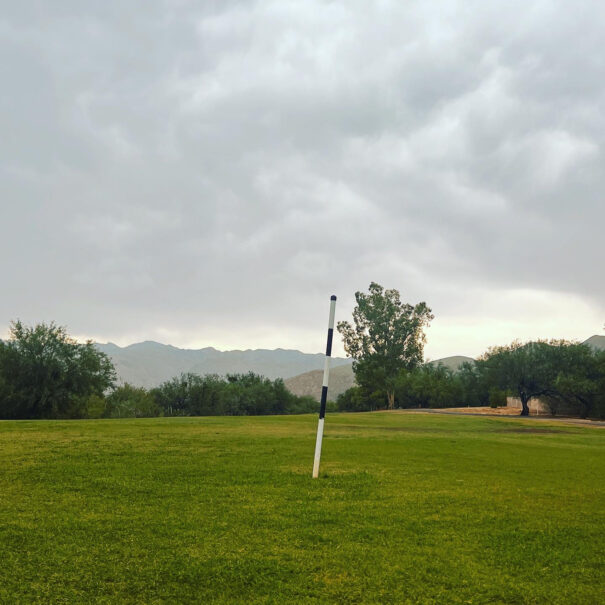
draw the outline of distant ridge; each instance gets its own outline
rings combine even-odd
[[[474,363],[475,361],[473,358],[465,356],[452,356],[440,359],[427,362],[431,365],[438,366],[444,366],[451,370],[455,372],[459,370],[464,363]]]
[[[323,371],[315,370],[285,380],[286,387],[293,393],[300,396],[310,396],[319,399],[321,393],[321,389],[323,378]],[[339,395],[355,385],[355,379],[352,367],[351,365],[342,365],[331,370],[329,383],[328,398],[334,401]],[[458,371],[464,362],[474,362],[474,359],[464,356],[454,356],[427,362],[432,365],[442,365],[454,371]]]
[[[115,365],[119,383],[128,382],[136,386],[151,388],[184,372],[204,374],[212,373],[217,374],[256,372],[271,379],[282,378],[293,393],[318,397],[321,389],[324,354],[307,354],[296,350],[274,349],[220,351],[212,347],[197,349],[184,349],[151,341],[146,341],[122,347],[110,343],[94,345],[109,356]],[[337,395],[355,384],[350,359],[333,357],[329,396],[333,400]],[[435,365],[441,364],[456,372],[464,362],[473,362],[472,358],[464,356],[453,356],[427,362]],[[605,335],[594,335],[583,342],[597,350],[605,350]]]
[[[295,350],[275,349],[220,351],[211,347],[199,349],[183,349],[151,341],[146,341],[124,347],[120,347],[112,343],[95,343],[97,349],[107,354],[111,359],[116,369],[119,383],[127,382],[133,385],[151,388],[184,372],[225,375],[231,373],[246,373],[251,371],[271,379],[281,378],[285,379],[306,372],[323,368],[324,354],[308,354]],[[334,367],[351,364],[350,360],[342,358],[332,358]]]
[[[605,351],[605,336],[601,335],[594,335],[589,338],[583,343],[591,347],[596,350]]]
[[[321,394],[323,379],[323,370],[313,370],[285,380],[285,384],[289,391],[299,396],[309,396],[319,400]],[[329,382],[328,399],[334,401],[337,397],[355,384],[355,379],[351,364],[338,367],[332,368],[329,375]]]

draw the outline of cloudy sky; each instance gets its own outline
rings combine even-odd
[[[414,2],[410,1],[168,1],[0,1],[1,94],[0,99],[0,336],[7,334],[10,319],[57,321],[75,335],[124,344],[149,339],[186,347],[323,349],[330,294],[338,294],[337,319],[350,319],[355,290],[366,290],[371,280],[399,290],[405,302],[427,301],[436,317],[428,333],[427,355],[431,358],[454,354],[478,355],[490,345],[538,337],[586,338],[602,331],[605,315],[604,243],[605,207],[605,4],[599,1]]]

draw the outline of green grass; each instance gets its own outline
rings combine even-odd
[[[605,603],[605,430],[529,420],[387,413],[330,415],[327,420],[320,480],[310,479],[317,418],[308,416],[75,421],[0,422],[0,603]]]

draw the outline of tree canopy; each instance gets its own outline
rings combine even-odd
[[[411,369],[401,368],[394,382],[395,406],[403,408],[434,408],[468,406],[506,406],[506,395],[514,395],[522,401],[522,415],[528,415],[531,398],[538,398],[547,405],[553,415],[563,413],[595,418],[605,416],[605,352],[596,351],[585,345],[561,340],[521,343],[516,341],[510,345],[492,348],[476,362],[463,364],[455,372],[439,365],[424,364]],[[360,385],[350,389],[338,397],[337,406],[341,411],[363,411],[385,408],[384,396],[378,391],[373,392]]]
[[[562,402],[568,403],[585,415],[590,408],[592,401],[597,392],[598,367],[597,363],[598,355],[585,345],[562,340],[539,341],[523,343],[515,342],[509,345],[491,348],[479,361],[479,366],[483,368],[490,384],[511,392],[521,400],[522,406],[521,415],[529,415],[529,401],[533,398],[542,398],[550,405],[551,412],[555,413]]]
[[[6,418],[65,418],[86,416],[86,409],[92,397],[94,406],[98,405],[96,398],[103,397],[105,391],[112,387],[115,377],[114,367],[109,358],[95,348],[91,341],[82,344],[69,337],[64,327],[42,323],[29,328],[18,321],[11,323],[9,340],[0,344],[0,416]]]
[[[393,408],[395,401],[395,385],[398,373],[403,369],[411,370],[423,362],[423,349],[425,341],[424,329],[434,317],[424,301],[414,305],[401,302],[399,291],[392,289],[385,289],[373,281],[369,287],[369,293],[356,292],[355,296],[357,304],[353,312],[353,324],[346,321],[338,322],[337,328],[343,338],[345,350],[354,360],[353,367],[357,382],[361,388],[369,392],[386,394],[389,409]]]
[[[165,382],[150,392],[164,415],[254,415],[304,413],[318,410],[318,401],[308,397],[298,397],[287,390],[282,379],[271,380],[250,372],[246,374],[228,374],[225,378],[215,375],[206,375],[202,376],[190,373],[186,373]]]

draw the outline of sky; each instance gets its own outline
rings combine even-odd
[[[314,353],[324,350],[330,295],[338,295],[336,320],[350,320],[356,291],[366,291],[371,281],[400,291],[403,302],[427,302],[436,317],[427,332],[426,356],[433,359],[456,354],[478,356],[490,346],[537,338],[583,339],[602,332],[605,321],[605,282],[603,278],[605,207],[605,4],[599,1],[463,1],[459,2],[343,1],[61,1],[0,1],[0,74],[0,336],[7,336],[10,320],[58,322],[75,336],[124,345],[147,339],[193,349],[211,345],[219,349],[292,348]],[[338,339],[333,354],[345,353]]]

